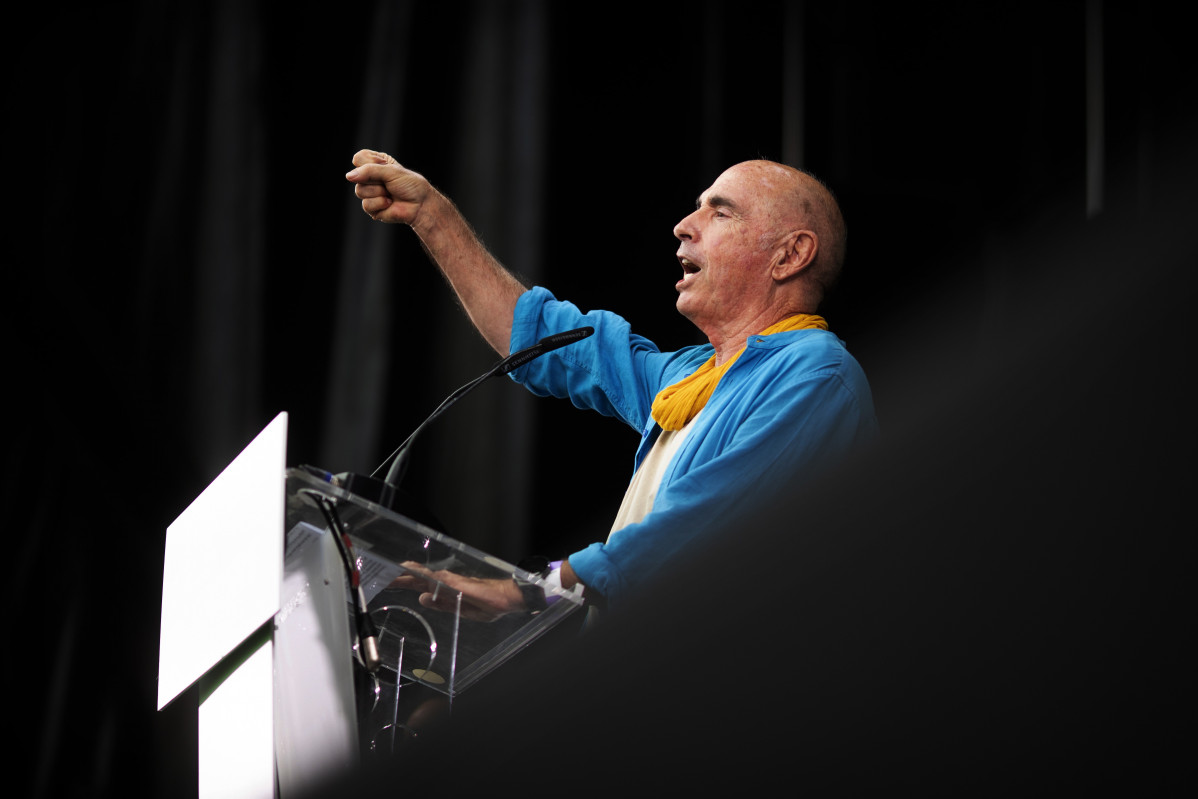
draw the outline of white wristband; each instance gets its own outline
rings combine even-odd
[[[547,586],[560,591],[576,595],[580,593],[582,587],[581,583],[577,583],[570,589],[565,589],[562,584],[561,575],[562,561],[551,563],[551,570],[544,579]],[[561,598],[559,594],[546,591],[546,601],[551,604]]]

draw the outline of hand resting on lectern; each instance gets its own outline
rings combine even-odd
[[[494,621],[508,614],[528,611],[521,591],[512,579],[500,578],[480,578],[461,575],[448,570],[431,571],[417,562],[408,561],[400,564],[407,572],[391,581],[390,588],[421,591],[418,602],[424,607],[447,612],[455,612],[459,609],[457,593],[461,594],[460,612],[462,617],[477,621]]]

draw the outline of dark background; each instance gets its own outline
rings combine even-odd
[[[806,166],[837,191],[850,226],[848,270],[824,313],[869,374],[887,440],[881,451],[730,534],[726,551],[701,553],[600,636],[489,679],[455,707],[457,739],[402,776],[409,788],[488,789],[582,773],[572,791],[615,789],[634,776],[660,787],[774,784],[850,786],[863,778],[930,789],[1164,784],[1182,772],[1190,694],[1182,680],[1193,477],[1192,332],[1195,146],[1193,61],[1174,4],[1101,2],[976,4],[709,2],[597,7],[568,3],[226,3],[47,6],[7,32],[10,178],[6,304],[9,422],[3,495],[10,509],[8,674],[21,796],[188,795],[195,721],[180,707],[154,712],[164,529],[273,416],[290,413],[290,462],[369,474],[444,396],[495,362],[407,231],[375,224],[361,214],[343,177],[357,148],[386,149],[451,195],[505,264],[584,308],[614,309],[666,349],[696,342],[697,332],[671,309],[677,268],[671,229],[725,166],[759,156]],[[636,433],[493,380],[428,430],[408,478],[458,538],[500,556],[563,555],[605,535],[630,471]],[[729,637],[752,643],[747,661],[727,651]],[[478,768],[434,770],[459,757]]]

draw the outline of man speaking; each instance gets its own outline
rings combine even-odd
[[[453,203],[425,179],[384,153],[364,149],[353,156],[354,169],[347,174],[366,213],[377,221],[410,225],[456,293],[473,324],[502,357],[555,333],[587,326],[595,335],[531,361],[511,375],[537,395],[560,397],[625,422],[641,433],[634,474],[607,541],[594,543],[552,567],[547,579],[582,593],[588,604],[616,606],[656,571],[687,550],[713,543],[739,516],[786,491],[791,491],[878,435],[870,388],[861,367],[816,311],[843,265],[846,233],[842,215],[832,193],[809,173],[770,161],[752,160],[729,167],[698,199],[695,210],[675,225],[679,265],[677,309],[703,332],[709,344],[663,353],[614,313],[582,311],[540,287],[526,288],[487,251]],[[526,597],[513,582],[462,580],[460,588],[490,614],[526,610]]]

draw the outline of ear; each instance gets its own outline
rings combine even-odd
[[[815,232],[808,230],[800,230],[792,233],[785,240],[782,245],[783,250],[781,259],[773,266],[772,275],[775,280],[780,282],[792,278],[800,273],[814,261],[819,247],[819,240]]]

